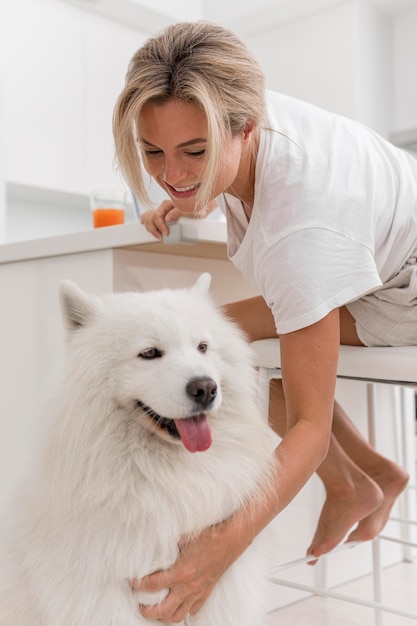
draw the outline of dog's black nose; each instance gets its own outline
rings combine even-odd
[[[210,378],[194,378],[187,384],[186,389],[187,394],[196,402],[204,408],[206,408],[209,404],[215,400],[217,393],[217,386],[214,380]]]

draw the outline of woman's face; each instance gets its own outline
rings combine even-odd
[[[138,122],[138,139],[145,158],[145,166],[148,172],[169,195],[178,210],[186,214],[193,213],[195,206],[195,199],[201,180],[205,158],[208,128],[204,112],[196,104],[177,99],[173,99],[163,103],[147,103],[142,109]],[[241,161],[243,141],[242,135],[228,139],[219,167],[219,172],[212,195],[212,199],[232,187],[237,176]]]

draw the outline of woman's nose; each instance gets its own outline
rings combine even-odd
[[[169,184],[173,186],[177,183],[186,178],[186,170],[183,163],[178,159],[173,159],[165,158],[165,165],[163,175],[165,181]]]

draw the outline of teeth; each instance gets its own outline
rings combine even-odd
[[[178,188],[174,187],[175,191],[180,192],[184,192],[196,189],[197,187],[197,185],[192,185],[190,186],[185,187],[181,188]]]

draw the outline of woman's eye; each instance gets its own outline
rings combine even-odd
[[[145,360],[150,360],[160,358],[162,357],[162,353],[159,349],[155,348],[150,348],[138,354],[138,358],[139,357]]]
[[[206,150],[204,149],[196,152],[192,152],[188,153],[188,155],[194,158],[200,158],[204,156],[205,156]]]
[[[204,353],[206,352],[208,348],[208,344],[204,342],[200,342],[198,346],[198,351]]]

